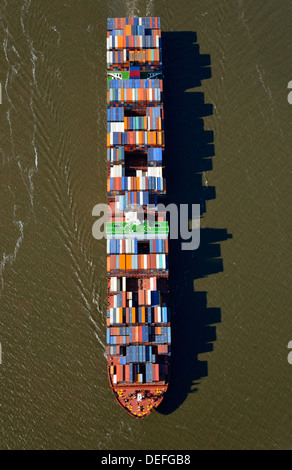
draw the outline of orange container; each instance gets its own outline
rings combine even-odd
[[[132,307],[132,323],[136,323],[136,311],[135,307]]]
[[[127,255],[122,254],[120,255],[119,256],[119,269],[121,270],[125,270],[126,263],[126,259],[125,256]]]
[[[137,326],[135,326],[135,342],[139,342],[139,327]]]
[[[142,343],[142,326],[139,326],[138,329],[138,333],[139,331],[138,336],[138,342]]]
[[[138,258],[138,269],[143,269],[143,255],[140,255],[139,253]]]
[[[145,323],[145,307],[142,307],[142,323]]]
[[[132,268],[132,264],[131,255],[125,255],[126,259],[126,270],[131,270]]]

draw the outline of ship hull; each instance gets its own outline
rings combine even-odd
[[[107,25],[107,151],[108,170],[107,189],[109,213],[106,230],[107,236],[107,276],[108,280],[107,345],[108,374],[110,386],[119,405],[132,416],[138,419],[148,416],[161,402],[167,390],[169,379],[169,369],[171,350],[171,331],[168,298],[168,225],[163,206],[166,194],[165,177],[163,87],[160,18],[108,18]]]

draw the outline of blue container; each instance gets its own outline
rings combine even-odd
[[[130,364],[129,367],[129,381],[132,383],[134,380],[133,368],[133,364]]]
[[[130,346],[129,349],[129,361],[130,363],[134,362],[133,359],[133,346]]]
[[[133,346],[133,362],[138,362],[138,351],[137,346]]]
[[[152,364],[150,363],[146,363],[146,381],[147,383],[151,383],[152,381]]]

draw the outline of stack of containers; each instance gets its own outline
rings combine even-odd
[[[107,66],[108,70],[126,70],[130,65],[130,61],[139,62],[144,65],[145,70],[153,70],[161,67],[161,40],[160,21],[156,18],[145,18],[145,22],[143,18],[123,18],[118,21],[114,18],[109,18],[107,24],[108,29],[107,34]],[[133,24],[128,22],[133,20],[138,21],[143,20],[145,24]]]
[[[130,237],[122,229],[125,225],[124,211],[130,207],[142,206],[146,210],[149,204],[157,204],[157,195],[165,193],[162,164],[164,143],[163,85],[161,77],[161,35],[159,18],[108,18],[107,45],[108,82],[107,91],[107,145],[108,179],[107,185],[109,204],[113,211],[111,222],[114,236],[107,240],[108,301],[107,318],[107,350],[110,374],[113,385],[122,384],[150,384],[167,383],[167,375],[171,341],[170,334],[169,312],[163,296],[158,288],[158,280],[160,276],[168,277],[168,239],[147,235],[148,243],[140,245],[137,236]],[[139,170],[139,165],[130,167],[128,156],[132,153],[132,161],[143,154],[147,156],[147,166]],[[165,222],[165,214],[157,214],[157,220]],[[137,284],[129,282],[132,278],[137,279]]]

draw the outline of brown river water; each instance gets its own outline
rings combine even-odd
[[[292,366],[288,361],[288,343],[292,340],[291,243],[292,217],[291,166],[292,132],[292,106],[288,102],[288,84],[292,79],[291,40],[292,2],[288,0],[108,0],[0,0],[0,76],[2,103],[0,107],[0,449],[289,449],[292,445]],[[170,388],[161,407],[145,420],[136,421],[117,405],[108,384],[105,353],[106,287],[106,244],[92,237],[92,208],[106,199],[106,18],[117,16],[160,16],[163,35],[168,198],[171,203],[201,203],[201,248],[192,252],[181,251],[179,241],[170,242],[170,276],[173,350]]]

